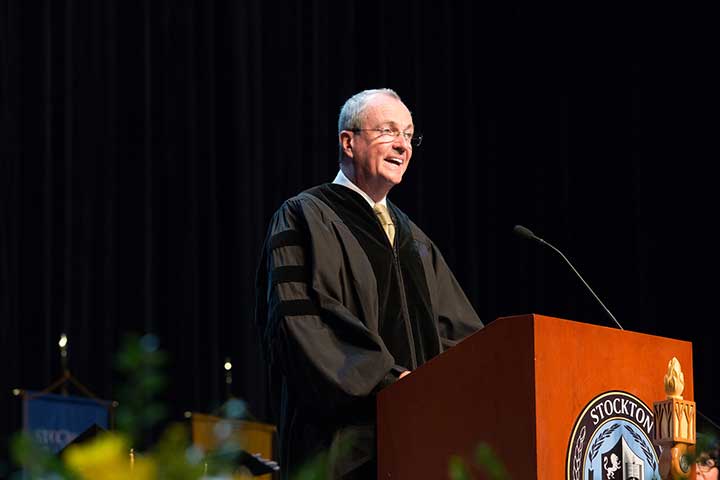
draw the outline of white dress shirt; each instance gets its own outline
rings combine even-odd
[[[367,201],[371,208],[375,206],[376,203],[382,204],[383,206],[387,207],[387,203],[386,196],[382,198],[379,202],[374,202],[371,197],[370,197],[356,185],[345,176],[341,168],[332,183],[342,185],[360,194]]]

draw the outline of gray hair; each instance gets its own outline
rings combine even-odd
[[[344,130],[350,130],[356,128],[361,128],[361,124],[364,111],[370,99],[375,95],[382,94],[396,99],[402,101],[399,96],[394,90],[386,88],[376,89],[365,90],[354,95],[347,100],[341,109],[338,121],[338,133]]]

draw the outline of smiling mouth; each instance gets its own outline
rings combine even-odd
[[[386,158],[385,161],[393,164],[397,166],[401,166],[403,162],[402,160],[397,158],[392,157],[390,158]]]

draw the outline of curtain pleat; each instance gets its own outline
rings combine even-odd
[[[501,316],[534,312],[609,326],[603,312],[561,260],[551,252],[512,236],[512,226],[522,223],[564,250],[628,329],[691,340],[696,347],[696,399],[707,414],[720,415],[711,402],[711,341],[699,323],[714,307],[713,287],[699,279],[715,266],[713,242],[691,232],[714,214],[711,177],[693,168],[691,158],[715,159],[706,122],[714,111],[710,77],[702,72],[710,44],[678,36],[679,48],[656,53],[641,41],[644,24],[615,25],[613,12],[567,12],[539,5],[484,5],[472,1],[376,3],[289,0],[285,2],[235,1],[0,0],[0,403],[0,439],[19,427],[19,401],[5,395],[11,387],[43,389],[60,375],[59,334],[70,335],[70,371],[100,397],[112,399],[118,386],[112,358],[124,334],[153,332],[170,355],[168,399],[175,419],[187,410],[211,411],[227,398],[222,365],[227,356],[234,361],[232,394],[247,400],[255,417],[269,420],[264,370],[252,321],[257,260],[269,218],[285,199],[311,186],[332,180],[337,171],[337,114],[346,97],[365,88],[392,87],[405,99],[426,139],[414,155],[404,181],[390,196],[440,247],[482,318],[489,321]]]

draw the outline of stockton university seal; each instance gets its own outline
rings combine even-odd
[[[599,395],[589,402],[575,422],[569,442],[566,458],[566,480],[661,480],[658,462],[659,452],[652,442],[655,425],[653,412],[638,398],[626,392],[620,391],[610,391]]]

